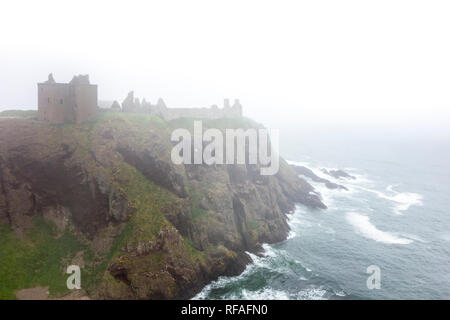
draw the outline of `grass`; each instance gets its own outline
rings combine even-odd
[[[0,117],[11,117],[30,118],[37,117],[38,113],[38,111],[36,110],[6,110],[0,112]]]
[[[126,163],[122,163],[120,169],[122,174],[128,182],[122,187],[125,194],[135,210],[131,217],[130,221],[135,229],[136,232],[130,235],[133,241],[145,241],[150,239],[157,235],[161,228],[170,224],[166,219],[163,213],[163,209],[175,202],[177,198],[173,194],[150,181],[134,168]]]
[[[63,294],[69,291],[66,286],[66,281],[69,275],[65,273],[66,268],[70,263],[71,259],[80,251],[89,251],[86,245],[80,242],[76,236],[67,230],[61,237],[56,238],[57,234],[56,227],[51,223],[46,221],[40,217],[34,218],[34,227],[27,232],[22,240],[16,237],[8,225],[4,224],[0,224],[0,299],[16,299],[14,292],[19,289],[36,287],[37,286],[49,286],[50,296],[54,296]],[[83,268],[82,270],[82,282],[83,280]]]

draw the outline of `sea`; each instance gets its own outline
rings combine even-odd
[[[323,299],[450,299],[450,135],[443,133],[435,134],[422,130],[391,130],[384,128],[323,128],[319,130],[291,128],[280,133],[280,153],[288,162],[308,167],[321,177],[344,186],[349,190],[329,190],[324,185],[305,178],[319,192],[328,210],[314,210],[299,204],[293,212],[287,215],[291,230],[288,239],[278,244],[263,244],[264,252],[261,257],[248,252],[252,261],[241,275],[230,277],[222,277],[206,286],[194,299],[292,299],[296,300]],[[357,179],[335,179],[325,174],[322,169],[342,169]]]

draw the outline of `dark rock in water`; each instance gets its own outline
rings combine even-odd
[[[297,174],[302,175],[309,178],[315,182],[324,183],[327,188],[332,189],[337,189],[348,190],[347,188],[341,185],[331,182],[328,180],[320,177],[316,175],[313,171],[306,167],[302,166],[295,165],[291,165],[291,166]]]
[[[295,165],[291,165],[296,173],[307,177],[311,179],[316,182],[326,183],[328,180],[322,178],[316,175],[313,171],[306,167],[302,166]]]
[[[325,185],[327,188],[332,189],[340,189],[345,190],[347,191],[348,189],[344,186],[331,182],[326,182]]]
[[[347,179],[351,179],[353,180],[357,178],[353,176],[342,170],[332,170],[322,169],[321,171],[328,175],[333,177],[337,179],[345,178]]]

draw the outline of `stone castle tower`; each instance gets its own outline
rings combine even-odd
[[[68,83],[56,83],[52,74],[49,74],[47,82],[38,83],[38,120],[47,121],[53,123],[82,122],[88,120],[96,115],[98,109],[97,92],[97,85],[90,84],[88,75],[84,75],[74,76],[72,80]]]

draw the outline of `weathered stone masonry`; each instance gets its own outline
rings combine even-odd
[[[98,109],[97,96],[97,85],[90,84],[88,75],[84,75],[74,76],[70,83],[56,83],[51,73],[47,81],[42,83],[38,83],[38,119],[44,121],[55,123],[82,122],[90,119],[96,115]]]
[[[134,92],[130,91],[122,103],[122,112],[137,113],[146,113],[156,115],[166,120],[170,120],[184,117],[188,118],[205,119],[231,118],[242,117],[242,107],[238,99],[235,99],[234,104],[230,105],[229,99],[225,99],[223,108],[219,108],[216,104],[208,108],[168,108],[162,99],[159,99],[156,104],[152,104],[144,99],[140,100],[134,97]],[[119,103],[115,100],[111,108],[115,110],[119,110]]]

